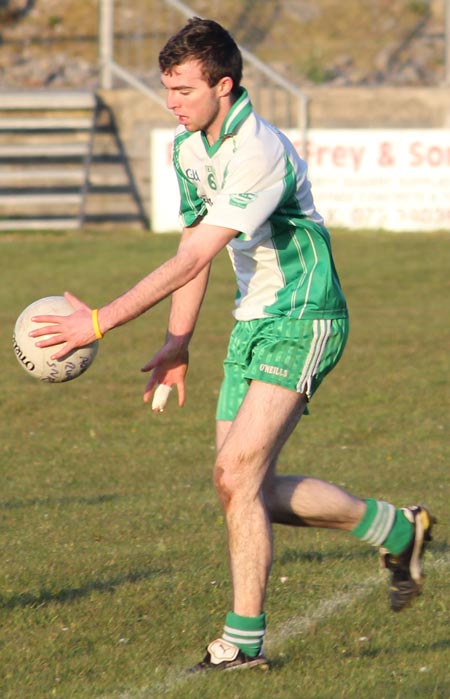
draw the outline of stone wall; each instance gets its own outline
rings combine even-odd
[[[309,113],[310,127],[319,128],[450,128],[450,87],[383,87],[367,88],[361,87],[343,88],[321,87],[306,90],[310,98]]]

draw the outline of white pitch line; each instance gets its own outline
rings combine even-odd
[[[287,640],[307,632],[312,627],[319,622],[330,618],[341,610],[349,607],[358,600],[371,594],[375,588],[387,582],[386,577],[382,575],[377,575],[367,579],[362,583],[356,584],[350,591],[338,593],[328,599],[323,600],[316,606],[306,610],[305,614],[290,619],[277,628],[268,632],[265,647],[273,652]]]
[[[388,582],[387,576],[380,574],[372,576],[364,581],[356,584],[350,591],[336,594],[329,598],[322,601],[316,606],[309,609],[302,615],[291,619],[270,631],[267,636],[266,648],[273,653],[278,652],[286,641],[305,633],[316,624],[331,618],[335,614],[351,605],[357,601],[369,595],[379,586]],[[98,699],[152,699],[184,685],[190,680],[198,676],[187,674],[185,670],[172,670],[164,680],[136,690],[130,689],[123,693],[104,696]],[[445,555],[438,559],[426,562],[426,570],[437,570],[449,567],[450,561],[450,555]]]
[[[356,601],[369,595],[380,585],[388,585],[389,575],[381,572],[357,584],[348,592],[337,593],[332,597],[321,602],[315,607],[311,607],[304,615],[292,618],[273,630],[268,632],[265,647],[275,652],[278,647],[283,645],[286,640],[305,633],[317,623],[330,618],[342,609],[347,608]],[[450,555],[446,555],[433,561],[426,561],[425,570],[436,570],[449,567],[450,561]]]

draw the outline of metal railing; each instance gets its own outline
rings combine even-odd
[[[179,0],[161,0],[158,18],[160,28],[156,30],[154,22],[151,30],[145,27],[144,18],[145,12],[143,4],[141,25],[129,28],[122,26],[120,32],[116,27],[115,10],[120,10],[124,19],[133,3],[128,0],[126,9],[113,0],[100,0],[99,23],[100,84],[102,88],[111,89],[114,85],[116,79],[146,94],[157,104],[165,109],[165,101],[161,94],[157,54],[170,34],[182,25],[179,21],[199,14]],[[244,61],[246,85],[251,84],[251,98],[256,110],[264,117],[280,128],[296,128],[300,130],[301,138],[305,142],[308,123],[308,98],[305,93],[241,45],[240,48]],[[120,58],[120,45],[128,47],[127,60]],[[158,49],[151,49],[156,36],[158,40]],[[140,52],[139,60],[132,61],[130,57],[132,53],[135,59]]]

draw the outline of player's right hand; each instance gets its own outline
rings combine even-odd
[[[64,295],[74,309],[74,312],[67,316],[49,315],[45,315],[33,316],[32,321],[40,323],[48,323],[51,325],[44,325],[30,332],[30,336],[37,339],[44,335],[49,335],[47,339],[37,341],[35,346],[42,347],[46,347],[63,344],[63,347],[57,351],[52,355],[52,359],[60,359],[74,349],[83,347],[93,342],[96,338],[92,323],[92,309],[79,299],[70,293],[66,291]]]

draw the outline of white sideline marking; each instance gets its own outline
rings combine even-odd
[[[369,595],[379,586],[387,583],[388,577],[380,573],[369,578],[357,584],[348,592],[338,593],[329,598],[322,601],[316,607],[312,607],[303,615],[292,618],[268,633],[265,647],[274,653],[281,648],[286,640],[305,633],[318,622],[328,619],[341,610],[348,607],[356,601]],[[178,671],[173,669],[164,680],[137,690],[132,689],[119,694],[104,695],[98,699],[153,699],[185,684],[197,676],[187,674],[184,670]],[[440,558],[426,563],[426,570],[435,570],[449,567],[450,555],[445,555]]]
[[[265,644],[265,648],[275,651],[277,647],[282,646],[284,642],[287,638],[291,639],[306,632],[317,623],[330,618],[339,611],[350,606],[358,600],[372,593],[375,588],[382,584],[386,584],[387,580],[385,576],[380,574],[367,579],[362,583],[358,584],[348,592],[337,593],[333,597],[323,600],[316,606],[306,610],[304,615],[291,618],[273,631],[269,630]]]
[[[311,607],[304,615],[292,618],[287,621],[273,631],[269,630],[265,647],[275,652],[278,647],[282,646],[285,640],[305,633],[318,622],[328,619],[341,610],[348,607],[358,600],[370,594],[379,586],[388,584],[389,576],[380,570],[380,574],[373,576],[358,584],[348,592],[337,593],[332,597],[321,602],[315,607]],[[433,561],[426,561],[425,571],[449,567],[450,555],[445,555]]]

